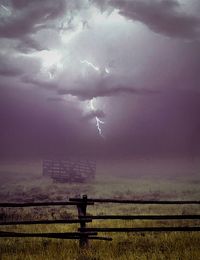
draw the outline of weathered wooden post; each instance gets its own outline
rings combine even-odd
[[[82,198],[81,203],[79,204],[77,204],[78,213],[78,217],[80,220],[80,228],[85,228],[86,226],[86,221],[81,218],[86,217],[87,200],[87,195],[83,195]],[[81,231],[79,244],[81,248],[82,247],[88,246],[89,243],[88,238],[86,234],[83,233],[86,231]]]

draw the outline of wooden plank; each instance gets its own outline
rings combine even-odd
[[[132,200],[114,199],[90,199],[86,200],[89,202],[108,203],[117,203],[134,204],[167,204],[165,205],[170,204],[200,204],[200,201],[182,201],[176,200],[170,201],[162,200],[164,201],[147,200]],[[70,198],[69,201],[80,201],[83,199],[79,198]]]
[[[71,202],[67,201],[69,202],[42,202],[26,203],[0,203],[0,207],[30,207],[49,206],[59,206],[76,205],[80,205],[84,203],[85,202],[77,201]],[[93,202],[89,202],[88,204],[87,202],[87,205],[91,205],[95,204]]]
[[[83,220],[77,219],[71,219],[67,220],[45,220],[29,221],[20,221],[4,222],[0,222],[0,226],[9,225],[19,225],[40,224],[72,224],[79,223]],[[85,222],[92,222],[92,220],[90,219],[84,219]]]
[[[127,228],[79,228],[78,230],[81,232],[85,230],[85,232],[89,232],[87,231],[94,232],[92,231],[101,232],[198,232],[200,231],[200,227],[198,226],[194,227],[145,227]]]
[[[52,238],[69,239],[80,239],[81,232],[75,232],[57,233],[22,233],[10,232],[6,232],[0,231],[0,238],[11,237],[41,237]],[[97,232],[85,232],[86,235],[91,236],[89,235],[93,236],[97,235]]]
[[[107,215],[91,216],[87,215],[89,216],[85,216],[85,219],[98,220],[107,220],[111,219],[122,220],[138,220],[136,219],[145,220],[165,220],[167,219],[172,220],[189,219],[200,219],[200,215]]]

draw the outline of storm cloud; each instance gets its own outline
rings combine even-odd
[[[19,38],[29,34],[34,33],[46,27],[46,22],[50,20],[55,19],[60,16],[63,15],[66,9],[66,3],[64,0],[54,1],[47,0],[43,1],[19,1],[11,0],[11,5],[6,8],[11,8],[10,12],[12,12],[12,16],[4,17],[1,18],[0,29],[0,36],[7,38]]]
[[[31,1],[19,0],[0,0],[0,117],[1,124],[0,133],[0,156],[5,158],[21,156],[40,157],[82,153],[110,158],[120,156],[195,156],[200,154],[200,88],[200,47],[199,36],[200,30],[199,1],[173,0],[98,0],[58,0]],[[100,124],[103,139],[97,126],[97,118],[105,123]]]
[[[127,94],[144,95],[148,95],[155,94],[159,93],[159,91],[139,88],[130,87],[126,86],[117,86],[109,87],[101,86],[100,88],[92,89],[58,89],[58,94],[63,95],[70,95],[78,97],[81,100],[90,100],[94,98],[101,97],[115,96],[116,95]]]
[[[118,9],[120,14],[134,21],[138,21],[147,26],[151,30],[158,33],[171,37],[190,39],[199,39],[200,35],[200,18],[196,16],[187,14],[181,10],[181,5],[179,1],[175,0],[160,0],[150,1],[140,0],[142,1],[134,0],[133,1],[127,0],[120,0],[100,1],[96,0],[97,5],[103,10],[105,10],[110,6],[114,7]]]

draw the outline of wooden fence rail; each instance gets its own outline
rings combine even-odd
[[[189,220],[200,219],[200,215],[103,215],[91,216],[89,215],[85,217],[81,217],[81,219],[86,220],[84,221],[89,222],[93,220],[178,220],[182,219],[183,221],[185,219]]]
[[[95,220],[166,220],[200,220],[200,215],[190,215],[192,214],[184,215],[96,215],[98,216],[87,215],[87,205],[93,205],[96,203],[112,203],[135,204],[149,204],[174,205],[178,204],[181,205],[193,204],[200,205],[200,201],[176,201],[134,200],[105,199],[88,199],[86,194],[81,197],[83,198],[71,198],[66,202],[47,202],[25,203],[0,203],[0,208],[11,208],[16,207],[20,208],[27,207],[70,206],[77,206],[77,219],[38,220],[36,221],[9,221],[0,222],[0,226],[9,225],[19,225],[42,224],[74,224],[78,223],[80,226],[76,232],[54,233],[21,233],[0,231],[0,237],[41,237],[46,238],[69,239],[75,239],[79,240],[80,247],[83,247],[89,244],[89,240],[103,240],[110,241],[113,239],[109,237],[103,237],[97,236],[99,232],[104,232],[108,233],[117,232],[134,232],[132,233],[141,232],[200,232],[200,226],[194,226],[150,227],[125,227],[127,228],[106,227],[100,228],[102,227],[87,227],[86,224]]]
[[[155,201],[157,200],[133,200],[115,199],[91,199],[87,198],[87,203],[118,203],[123,204],[121,203],[128,204],[167,204],[200,204],[200,201],[195,201],[191,200],[187,201],[173,200],[169,201],[163,200]],[[72,202],[78,202],[83,203],[83,198],[70,198],[69,201]],[[83,197],[85,196],[84,194]]]

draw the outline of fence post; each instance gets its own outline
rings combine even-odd
[[[87,195],[83,195],[82,198],[82,204],[77,204],[78,213],[78,217],[81,221],[80,222],[80,228],[84,228],[86,227],[86,223],[85,220],[82,220],[81,217],[86,217],[87,200]],[[84,234],[85,231],[82,231],[80,235],[80,237],[79,246],[82,247],[88,246],[89,243],[87,235]]]

